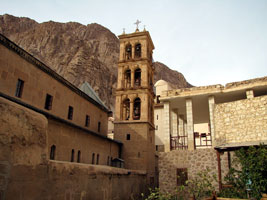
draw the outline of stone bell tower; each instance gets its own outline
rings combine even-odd
[[[148,31],[141,31],[140,33],[137,27],[136,32],[129,34],[123,34],[119,36],[120,42],[120,54],[118,66],[118,78],[116,94],[116,106],[114,128],[114,138],[122,142],[123,142],[122,157],[125,162],[125,168],[139,170],[145,170],[147,173],[147,180],[149,184],[154,185],[156,180],[155,177],[155,143],[154,120],[154,98],[155,96],[153,91],[154,69],[152,65],[152,55],[154,46]]]

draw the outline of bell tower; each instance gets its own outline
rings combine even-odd
[[[153,186],[156,182],[155,173],[155,148],[154,115],[154,98],[155,96],[153,91],[154,69],[152,65],[152,55],[154,47],[149,32],[145,30],[140,32],[137,28],[135,33],[127,34],[124,33],[119,36],[120,44],[120,53],[118,65],[118,79],[116,93],[116,106],[114,128],[114,138],[122,142],[123,142],[122,157],[125,162],[125,168],[139,170],[143,170],[147,172],[147,180],[149,184]]]

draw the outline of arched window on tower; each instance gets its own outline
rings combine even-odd
[[[135,120],[139,120],[141,115],[141,102],[140,98],[136,98],[134,101],[133,119]]]
[[[140,86],[141,84],[141,69],[139,68],[138,67],[135,71],[134,76],[135,80],[134,78],[135,81],[134,82],[135,86]]]
[[[123,102],[123,120],[129,120],[130,116],[130,100],[129,99],[125,99]]]
[[[140,58],[141,56],[141,44],[139,43],[135,45],[135,58]]]
[[[52,145],[50,151],[50,158],[51,160],[55,160],[56,146],[54,145]]]
[[[132,48],[131,44],[127,44],[129,45],[126,45],[125,53],[126,57],[126,60],[130,60],[132,57]]]
[[[131,84],[131,70],[126,70],[125,73],[125,78],[124,76],[125,82],[125,88],[130,88]]]

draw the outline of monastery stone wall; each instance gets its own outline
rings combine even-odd
[[[80,153],[80,163],[92,164],[93,156],[94,153],[94,163],[96,163],[97,157],[98,154],[98,164],[103,165],[110,165],[111,161],[111,158],[119,158],[119,144],[109,140],[104,139],[88,133],[83,130],[78,129],[74,127],[69,126],[64,123],[59,122],[52,119],[48,119],[48,138],[47,145],[49,150],[52,145],[56,145],[56,151],[55,160],[66,161],[71,161],[72,148],[74,151],[73,161],[76,162],[78,158],[78,150]]]
[[[236,101],[227,103],[217,104],[215,106],[214,119],[215,117],[215,134],[216,144],[219,145],[225,143],[235,143],[253,141],[260,141],[267,140],[267,95],[253,98]]]
[[[218,167],[216,151],[213,149],[200,149],[191,151],[185,150],[176,150],[168,152],[159,152],[159,181],[160,185],[159,186],[162,191],[167,192],[174,194],[177,187],[177,169],[182,168],[187,168],[188,174],[188,179],[192,179],[194,177],[199,173],[208,168],[211,174],[215,174],[218,178]],[[221,161],[222,177],[224,177],[228,171],[228,166],[227,153],[221,155]],[[218,189],[218,182],[213,182],[214,186]]]
[[[39,68],[36,66],[2,45],[0,45],[0,92],[15,98],[15,94],[17,86],[18,79],[24,81],[23,91],[20,100],[37,108],[63,119],[68,120],[77,125],[99,134],[106,136],[107,135],[108,113],[89,101],[84,97],[87,95],[80,93],[82,92],[51,70],[48,69],[44,70],[45,65]],[[52,96],[52,104],[50,110],[45,109],[46,97],[47,93]],[[69,106],[73,107],[72,121],[68,119],[68,112]],[[85,125],[86,114],[90,117],[90,122],[87,128]],[[98,131],[98,123],[101,122],[101,127]],[[42,65],[38,61],[37,64]],[[46,73],[43,71],[51,71]]]
[[[77,163],[62,161],[53,161],[49,160],[49,155],[47,146],[48,142],[48,128],[49,121],[42,115],[3,98],[0,98],[0,170],[0,199],[13,200],[36,200],[82,200],[89,199],[100,200],[123,199],[136,199],[143,192],[145,192],[146,180],[146,175],[144,171],[129,170],[100,165],[96,165]]]

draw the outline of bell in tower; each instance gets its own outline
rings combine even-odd
[[[118,66],[118,77],[116,93],[116,105],[114,127],[114,138],[122,142],[123,142],[122,157],[125,163],[125,168],[146,171],[147,175],[147,182],[152,188],[157,181],[155,173],[155,152],[154,115],[154,98],[155,96],[153,91],[154,69],[152,65],[152,55],[154,46],[148,31],[144,31],[140,32],[137,27],[138,31],[128,34],[123,34],[119,36],[120,44],[120,54]]]

